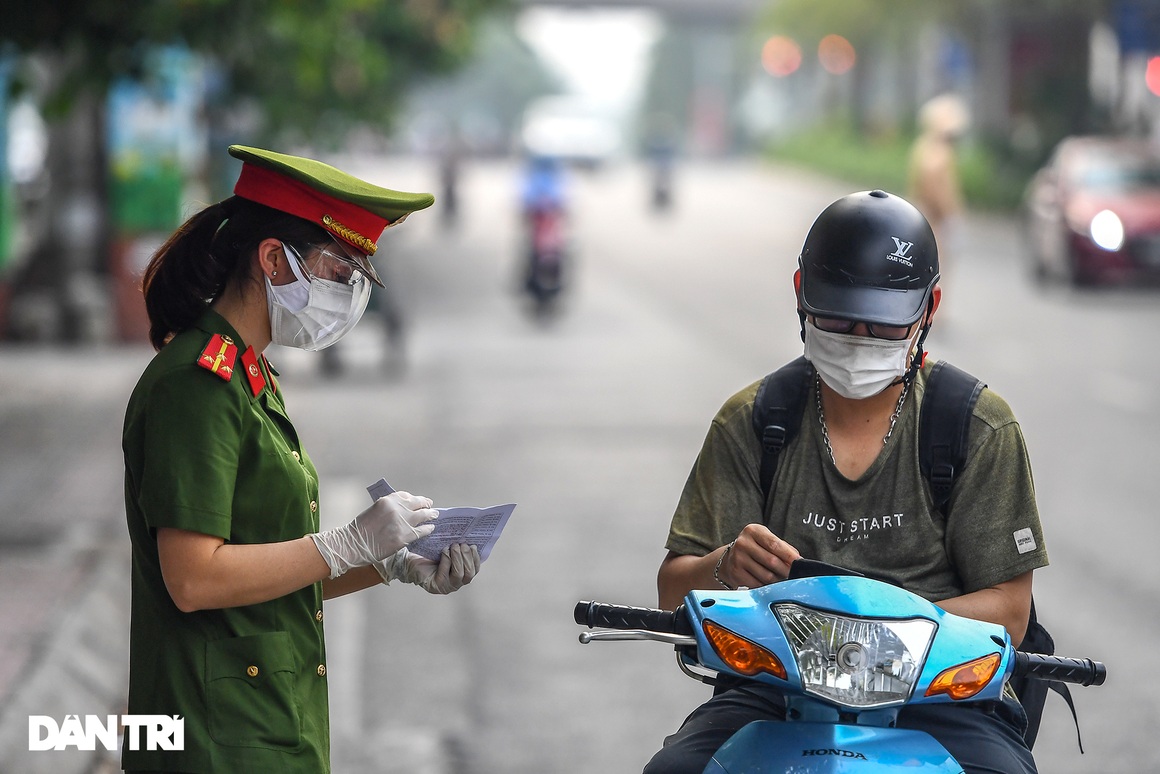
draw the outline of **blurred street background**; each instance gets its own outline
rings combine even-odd
[[[238,170],[224,149],[235,142],[314,156],[385,187],[436,193],[436,204],[383,235],[376,263],[387,284],[353,333],[322,355],[271,347],[290,412],[321,475],[323,526],[343,524],[366,506],[365,486],[381,476],[442,506],[518,503],[506,532],[473,585],[445,599],[397,584],[328,603],[326,615],[335,774],[637,771],[709,690],[680,674],[669,648],[651,643],[578,644],[571,609],[580,598],[651,607],[671,513],[713,413],[728,396],[801,352],[791,278],[809,223],[831,200],[873,186],[921,199],[933,187],[927,216],[939,223],[946,295],[929,342],[932,353],[975,373],[1012,404],[1029,444],[1052,565],[1036,574],[1036,605],[1061,654],[1105,661],[1108,684],[1074,691],[1086,755],[1080,755],[1067,706],[1051,695],[1035,752],[1043,773],[1160,771],[1150,730],[1160,725],[1160,695],[1145,677],[1151,642],[1159,636],[1160,565],[1138,557],[1160,541],[1153,481],[1160,430],[1157,275],[1160,270],[1160,197],[1144,188],[1160,165],[1160,13],[1148,0],[1029,0],[1016,8],[979,0],[933,3],[897,0],[713,0],[366,3],[330,0],[309,10],[270,1],[142,3],[138,14],[92,0],[27,10],[5,1],[0,32],[0,571],[0,774],[117,771],[116,753],[28,752],[28,717],[123,713],[127,674],[129,551],[124,522],[120,433],[125,401],[150,356],[138,276],[152,252],[188,215],[229,194]],[[525,292],[530,233],[524,205],[530,159],[552,159],[564,210],[562,289],[546,301]],[[1080,136],[1104,142],[1101,159],[1136,176],[1130,189],[1065,201],[1062,141]],[[928,105],[953,97],[953,120],[939,125]],[[940,167],[954,174],[926,187],[921,170]]]

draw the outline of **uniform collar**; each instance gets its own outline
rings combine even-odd
[[[231,324],[213,308],[207,308],[195,324],[197,328],[211,334],[218,334],[224,337],[228,336],[237,347],[239,352],[244,352],[248,347]]]
[[[264,395],[271,395],[277,392],[277,385],[273,378],[276,374],[263,354],[258,354],[245,344],[236,330],[222,315],[212,308],[207,308],[195,324],[195,327],[211,335],[216,334],[229,339],[237,348],[237,358],[240,365],[241,377],[246,384],[248,393],[254,401]]]

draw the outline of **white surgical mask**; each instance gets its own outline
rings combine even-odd
[[[840,395],[852,399],[863,399],[879,394],[907,372],[914,341],[910,338],[899,341],[894,341],[850,334],[840,334],[820,330],[808,322],[805,326],[805,356],[815,367],[823,381]]]
[[[273,343],[311,351],[323,349],[335,343],[357,323],[366,309],[370,294],[369,282],[364,279],[354,284],[339,283],[311,277],[299,268],[301,258],[293,248],[283,243],[289,265],[298,281],[275,287],[266,277],[267,298]]]

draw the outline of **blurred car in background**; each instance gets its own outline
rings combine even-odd
[[[1160,149],[1144,140],[1124,138],[1086,136],[1066,138],[1058,145],[1048,163],[1031,179],[1022,202],[1034,276],[1042,280],[1062,278],[1078,285],[1152,277],[1160,279]]]

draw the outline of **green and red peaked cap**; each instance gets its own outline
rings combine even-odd
[[[320,226],[354,249],[351,256],[374,282],[383,286],[369,259],[377,250],[377,242],[384,230],[402,221],[412,212],[432,205],[435,197],[428,193],[409,193],[383,188],[355,177],[323,162],[242,145],[231,145],[227,152],[244,163],[234,190],[235,195],[301,218]]]

